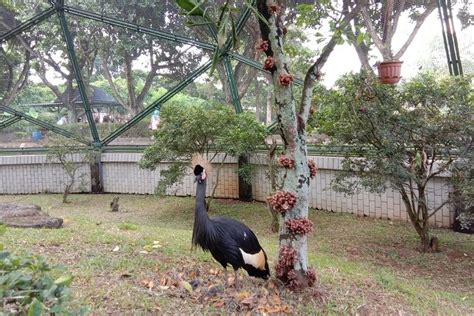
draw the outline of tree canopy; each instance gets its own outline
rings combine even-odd
[[[334,187],[348,194],[361,187],[373,191],[383,191],[386,186],[390,186],[400,193],[411,221],[420,236],[422,247],[425,251],[429,249],[428,219],[450,201],[446,200],[436,205],[427,198],[428,185],[435,177],[452,170],[455,162],[463,159],[473,150],[474,134],[472,119],[474,100],[471,77],[438,77],[428,72],[397,87],[379,84],[374,76],[365,74],[359,75],[348,75],[339,80],[336,87],[320,99],[323,109],[318,115],[320,131],[330,135],[337,143],[352,145],[357,157],[346,157],[343,166],[345,172],[339,174]]]

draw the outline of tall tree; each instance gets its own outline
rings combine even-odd
[[[284,39],[287,29],[285,22],[284,9],[274,1],[268,0],[257,0],[257,15],[261,34],[261,38],[255,45],[258,51],[265,53],[266,57],[263,69],[270,71],[273,85],[273,95],[277,110],[278,129],[286,152],[279,160],[286,169],[286,179],[282,191],[276,192],[269,198],[269,202],[273,209],[280,213],[280,249],[278,263],[276,267],[278,278],[294,289],[310,286],[315,282],[315,272],[308,267],[307,248],[307,234],[312,230],[313,224],[308,218],[308,203],[310,179],[316,175],[316,167],[313,161],[308,161],[307,157],[306,136],[306,124],[310,115],[313,92],[316,82],[321,76],[321,70],[340,39],[341,30],[359,13],[366,1],[362,1],[354,8],[345,8],[351,12],[342,12],[334,26],[332,36],[322,49],[318,59],[307,69],[299,107],[293,94],[297,91],[292,84],[294,77],[288,64],[288,56],[285,50]],[[234,28],[226,26],[225,21],[230,22],[227,7],[223,8],[217,22],[208,16],[206,11],[193,0],[182,0],[177,2],[191,14],[202,17],[209,24],[214,24],[220,35],[226,35],[226,30],[232,29],[231,35],[235,35]]]
[[[68,110],[70,121],[76,122],[77,118],[76,108],[73,102],[73,90],[75,86],[75,77],[72,62],[68,56],[68,51],[62,33],[57,16],[52,16],[47,20],[37,25],[25,32],[16,36],[15,40],[19,43],[25,52],[25,56],[31,58],[31,68],[36,72],[34,72],[53,93],[57,99],[62,101],[66,106]],[[75,45],[75,49],[78,60],[79,67],[84,70],[82,72],[86,86],[88,86],[89,79],[93,70],[93,65],[97,51],[93,38],[101,32],[91,24],[80,28],[73,20],[69,29]],[[18,3],[16,7],[19,13],[31,15],[31,10],[38,13],[45,8],[42,6],[35,6],[29,3]],[[51,77],[61,78],[64,81],[65,89],[71,93],[63,93],[56,83],[52,83]]]
[[[350,14],[354,8],[360,5],[360,2],[352,0],[347,0],[339,1],[338,0],[321,2],[317,4],[307,5],[300,19],[305,19],[305,23],[312,27],[316,27],[320,26],[322,16],[333,31],[338,32],[340,36],[338,39],[341,42],[346,41],[353,46],[359,58],[361,65],[361,69],[368,71],[372,71],[371,58],[370,54],[374,46],[379,51],[382,56],[383,60],[395,60],[400,59],[412,42],[426,19],[436,9],[436,1],[432,0],[427,1],[417,0],[410,1],[404,0],[371,0],[366,3],[357,15],[348,22],[347,26],[338,31],[333,29],[341,15],[339,13]],[[411,23],[412,27],[410,34],[404,41],[398,51],[394,51],[393,42],[401,18],[408,18]]]
[[[322,68],[338,42],[340,35],[340,29],[345,27],[360,11],[366,1],[359,1],[358,5],[351,8],[347,7],[341,14],[334,32],[317,59],[307,70],[299,106],[296,103],[292,85],[293,77],[289,67],[284,44],[285,25],[284,20],[284,10],[276,2],[269,0],[257,0],[257,8],[260,17],[259,22],[261,33],[260,49],[266,53],[265,67],[271,72],[274,91],[275,102],[277,109],[278,126],[285,150],[285,158],[280,160],[287,169],[287,177],[282,191],[275,193],[269,200],[273,208],[280,211],[281,215],[280,224],[280,249],[277,267],[277,277],[287,283],[290,287],[295,288],[310,286],[314,283],[316,273],[308,267],[307,248],[307,233],[312,229],[312,224],[308,217],[308,204],[310,179],[315,176],[315,164],[307,160],[306,133],[306,124],[310,115],[311,102],[316,81],[320,78]]]
[[[188,46],[171,41],[157,39],[139,32],[129,31],[113,26],[103,25],[103,32],[99,41],[100,49],[100,71],[110,84],[114,97],[129,108],[134,115],[144,109],[144,102],[158,77],[166,78],[173,82],[179,81],[179,78],[192,71],[198,64],[203,52],[197,49],[192,49]],[[176,34],[182,33],[184,21],[173,2],[169,1],[162,1],[158,3],[148,3],[141,1],[105,3],[98,11],[107,16],[113,16],[119,19],[149,28]],[[119,76],[127,79],[127,99],[123,98],[115,81]],[[133,65],[140,60],[146,60],[146,68],[139,70]],[[146,73],[143,84],[137,85],[137,77],[144,69]]]

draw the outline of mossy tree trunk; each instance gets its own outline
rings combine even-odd
[[[306,137],[303,122],[298,123],[295,99],[293,95],[291,81],[287,85],[282,78],[291,78],[283,49],[282,25],[277,14],[272,14],[268,6],[274,2],[261,0],[257,2],[258,10],[268,21],[268,25],[261,21],[260,26],[262,34],[262,40],[268,41],[270,47],[266,50],[267,58],[273,58],[274,65],[271,69],[275,101],[280,134],[283,141],[286,157],[295,161],[295,167],[288,170],[283,190],[287,192],[292,192],[296,197],[296,205],[280,217],[280,247],[290,247],[296,250],[296,257],[293,267],[301,283],[309,283],[304,281],[308,269],[307,246],[307,239],[306,235],[293,236],[288,230],[285,223],[288,219],[297,218],[308,218],[308,202],[310,178],[307,158]],[[278,276],[283,279],[287,279],[287,276]]]
[[[320,71],[337,43],[337,37],[334,35],[322,50],[321,55],[306,73],[300,105],[298,111],[293,92],[292,84],[293,78],[290,72],[283,47],[283,41],[285,29],[281,7],[272,0],[257,0],[257,9],[261,16],[259,21],[262,44],[259,48],[266,53],[265,69],[271,72],[272,78],[274,99],[280,135],[283,142],[286,158],[292,161],[291,167],[287,168],[283,191],[295,197],[296,203],[289,209],[285,209],[280,218],[280,249],[279,260],[276,268],[278,277],[293,289],[311,286],[315,280],[315,274],[308,268],[307,245],[307,225],[313,225],[308,219],[310,175],[310,169],[308,165],[306,139],[306,124],[310,112],[314,86],[320,77]],[[345,16],[341,24],[349,21],[359,12],[361,5],[359,5]],[[298,226],[296,230],[289,230],[290,222]]]

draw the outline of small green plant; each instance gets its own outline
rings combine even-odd
[[[50,267],[42,257],[30,254],[18,255],[4,250],[4,246],[0,242],[0,296],[3,312],[10,314],[26,314],[31,315],[54,314],[60,314],[65,313],[69,310],[66,305],[70,297],[70,293],[69,286],[72,281],[72,276],[68,274],[64,274],[58,278],[53,277],[58,274],[57,269]],[[5,226],[0,225],[0,236],[5,230]],[[82,310],[79,314],[84,314],[86,310]]]
[[[120,230],[138,230],[139,227],[137,225],[130,223],[124,223],[126,222],[119,224],[118,227]]]
[[[60,164],[67,176],[67,180],[64,184],[63,203],[68,203],[68,197],[75,184],[78,180],[82,187],[85,174],[79,174],[79,169],[82,167],[83,163],[91,163],[94,158],[94,153],[92,149],[88,147],[69,143],[71,142],[61,139],[56,139],[51,142],[48,147],[47,158],[48,162],[55,162]],[[84,191],[83,187],[82,191]]]

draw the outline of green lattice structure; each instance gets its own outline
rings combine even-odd
[[[146,27],[126,21],[92,12],[66,4],[63,0],[49,0],[50,7],[5,33],[0,35],[0,44],[12,39],[18,35],[29,30],[45,20],[58,19],[61,29],[61,35],[67,47],[68,57],[73,67],[77,87],[82,98],[82,104],[91,134],[93,140],[88,140],[61,127],[34,117],[21,111],[14,109],[7,104],[0,105],[0,110],[13,116],[0,123],[0,130],[20,121],[25,120],[37,126],[99,149],[108,146],[111,142],[151,114],[154,110],[159,108],[196,79],[211,68],[213,61],[209,60],[203,63],[197,68],[185,76],[182,80],[124,124],[105,137],[100,138],[93,116],[77,55],[72,36],[69,27],[68,18],[73,16],[103,23],[116,28],[121,28],[131,31],[145,34],[160,40],[165,40],[192,46],[218,55],[218,62],[223,64],[229,84],[232,101],[236,112],[242,112],[242,107],[238,94],[231,61],[234,60],[243,63],[260,71],[265,72],[260,62],[248,58],[232,50],[231,38],[227,39],[223,49],[217,46],[217,35],[213,34],[214,43],[209,43],[159,30]],[[246,7],[242,9],[236,24],[237,35],[241,32],[251,13],[250,8]],[[296,79],[295,83],[301,85],[303,81]]]
[[[143,34],[164,41],[170,41],[191,46],[201,50],[210,52],[218,56],[217,61],[223,64],[229,85],[233,104],[237,112],[242,112],[242,107],[231,61],[239,62],[265,73],[261,63],[236,52],[232,46],[232,41],[229,37],[221,49],[217,44],[217,34],[210,28],[212,43],[210,43],[152,28],[146,27],[110,16],[103,15],[80,8],[66,4],[63,0],[49,0],[49,8],[31,17],[24,22],[0,35],[0,45],[33,28],[44,21],[55,19],[59,23],[61,31],[57,36],[61,36],[67,48],[68,57],[73,67],[76,85],[82,99],[82,105],[88,123],[91,139],[85,138],[62,127],[34,117],[7,104],[0,104],[0,111],[10,114],[12,116],[0,122],[0,130],[24,120],[39,127],[91,146],[100,149],[107,147],[113,141],[136,125],[156,109],[158,109],[212,67],[213,61],[210,59],[186,75],[176,84],[155,100],[132,118],[106,136],[100,137],[94,120],[83,77],[72,35],[70,31],[70,18],[74,17],[102,23],[109,26]],[[456,39],[452,37],[452,32],[448,32],[445,38],[445,47],[448,58],[448,63],[454,74],[462,73]],[[240,34],[252,13],[248,6],[243,6],[235,25],[237,35]],[[444,0],[439,0],[438,4],[443,23],[449,28],[449,19],[452,18],[447,10],[451,2]],[[294,83],[302,86],[302,80],[295,78]],[[269,126],[269,128],[275,127],[275,123]]]

